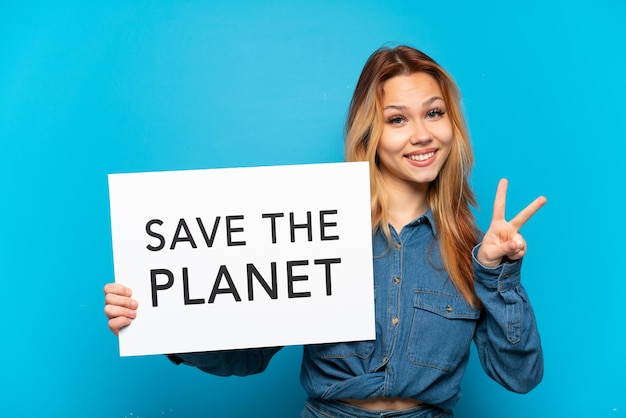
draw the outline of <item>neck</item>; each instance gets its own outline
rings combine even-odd
[[[387,187],[388,197],[388,217],[387,221],[392,225],[397,232],[401,231],[403,227],[413,220],[422,215],[428,210],[427,197],[428,184],[414,184],[409,187]]]

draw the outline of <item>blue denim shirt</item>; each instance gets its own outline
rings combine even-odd
[[[524,393],[535,387],[543,377],[543,355],[535,318],[526,293],[520,282],[521,261],[506,263],[495,268],[484,267],[475,258],[478,245],[474,250],[475,289],[484,306],[481,310],[469,307],[443,268],[433,214],[429,212],[405,226],[399,234],[392,227],[392,244],[379,230],[373,237],[375,300],[376,312],[376,340],[357,342],[309,345],[304,347],[300,381],[310,397],[326,399],[392,397],[412,398],[450,410],[460,400],[460,383],[468,362],[471,340],[475,342],[482,367],[489,376],[509,390]],[[280,348],[274,348],[205,353],[179,354],[175,361],[190,364],[210,373],[221,375],[245,375],[263,371],[272,357]]]

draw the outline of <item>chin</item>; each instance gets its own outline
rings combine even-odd
[[[428,175],[422,175],[415,177],[411,178],[411,181],[418,184],[429,184],[434,181],[438,177],[438,173],[434,173],[436,174]]]

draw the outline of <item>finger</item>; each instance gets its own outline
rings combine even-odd
[[[516,260],[522,258],[526,251],[527,246],[525,241],[521,234],[517,234],[504,244],[505,252],[504,256],[512,260]]]
[[[518,260],[522,258],[525,254],[526,252],[522,250],[518,250],[520,251],[517,251],[513,254],[507,255],[508,259],[513,260]]]
[[[110,329],[115,335],[119,335],[119,331],[123,328],[131,324],[132,320],[126,317],[116,317],[108,321],[109,330]]]
[[[130,309],[137,309],[138,304],[137,300],[125,296],[121,296],[114,294],[110,293],[105,295],[105,305],[111,305],[123,307]]]
[[[492,220],[504,220],[505,218],[506,195],[507,191],[508,183],[507,179],[502,178],[499,182],[497,187],[496,194],[494,201],[493,213]]]
[[[128,308],[116,305],[105,305],[104,310],[105,314],[109,320],[118,317],[125,317],[130,319],[134,319],[137,315],[137,311],[133,309]]]
[[[520,247],[516,249],[513,253],[507,255],[507,257],[511,260],[517,260],[522,258],[526,253],[526,247],[524,246],[525,247]]]
[[[510,222],[511,225],[518,230],[548,201],[543,195],[537,198],[530,204],[516,215]]]
[[[518,251],[520,251],[526,248],[526,242],[522,235],[518,233],[512,237],[512,239],[515,243],[517,252]]]
[[[109,283],[104,286],[104,291],[105,295],[108,294],[114,294],[129,297],[132,295],[132,290],[129,288],[119,283]]]

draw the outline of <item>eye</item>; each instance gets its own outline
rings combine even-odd
[[[407,120],[404,116],[400,115],[395,115],[388,117],[386,120],[388,124],[399,126],[406,122]]]
[[[446,113],[445,110],[444,110],[440,108],[430,109],[426,114],[426,118],[429,119],[437,119],[441,117]]]

